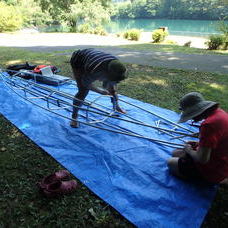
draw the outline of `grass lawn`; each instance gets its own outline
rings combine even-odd
[[[137,44],[121,45],[118,47],[125,48],[132,50],[139,50],[150,51],[169,52],[176,52],[188,54],[205,54],[212,55],[210,54],[228,55],[228,50],[210,50],[198,48],[188,47],[172,44],[161,44],[149,43],[146,43],[142,44]]]
[[[80,182],[78,189],[74,194],[57,199],[46,199],[39,194],[36,187],[36,182],[44,176],[62,168],[56,161],[22,134],[8,121],[4,117],[0,115],[0,132],[1,136],[0,145],[0,170],[1,174],[0,183],[0,227],[112,227],[135,227],[111,207],[95,195]],[[127,64],[129,71],[129,78],[119,84],[119,93],[162,107],[178,111],[178,102],[181,96],[190,91],[197,91],[202,92],[207,99],[218,101],[223,109],[228,110],[228,75],[222,75],[192,71],[176,70],[143,66],[132,64]],[[38,53],[25,51],[21,49],[5,48],[0,48],[0,67],[6,67],[7,65],[24,63],[27,61],[32,64],[50,64],[59,67],[62,75],[72,75],[68,61],[70,56],[60,55],[53,53]],[[213,227],[226,228],[228,223],[228,187],[220,187],[210,210],[204,221],[202,228]]]

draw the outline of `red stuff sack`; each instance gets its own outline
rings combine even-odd
[[[48,65],[38,65],[38,66],[34,68],[33,73],[42,74],[41,69],[45,67],[48,67]],[[50,66],[53,73],[57,73],[58,71],[56,67],[54,66]]]

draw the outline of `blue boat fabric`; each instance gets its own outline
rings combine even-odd
[[[69,127],[69,120],[56,115],[34,105],[20,97],[11,90],[5,86],[0,77],[0,113],[2,114],[36,144],[43,149],[97,195],[113,207],[131,222],[138,227],[147,228],[151,227],[162,228],[167,228],[200,227],[213,199],[216,192],[216,186],[204,186],[194,183],[190,183],[177,179],[168,172],[166,161],[171,155],[173,148],[148,140],[106,131],[82,124],[76,129]],[[107,121],[114,124],[146,136],[170,141],[170,136],[160,133],[156,130],[118,120],[114,120],[108,119]],[[178,119],[179,115],[172,111],[165,109],[124,96],[120,95],[120,98],[176,122]],[[129,115],[146,123],[154,124],[159,118],[130,105],[120,102],[121,107],[126,110]],[[75,84],[66,84],[61,86],[61,90],[74,95],[77,90]],[[99,95],[91,91],[87,99],[95,100]],[[110,106],[110,99],[104,99],[103,105]],[[65,111],[68,116],[70,117],[70,113]],[[92,118],[92,114],[89,114],[89,118]],[[187,124],[182,126],[190,127]]]

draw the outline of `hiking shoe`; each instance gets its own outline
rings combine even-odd
[[[56,197],[63,195],[72,193],[76,188],[77,186],[77,181],[75,180],[65,181],[61,181],[59,180],[51,184],[49,184],[47,188],[43,189],[42,193],[47,197],[49,198]]]
[[[71,122],[70,120],[70,126],[73,128],[79,128],[79,124],[76,120],[72,120]]]
[[[47,176],[40,181],[42,182],[38,182],[38,186],[42,189],[44,189],[48,187],[48,185],[53,184],[51,183],[55,182],[59,180],[62,180],[70,176],[70,173],[66,170],[62,170],[58,171],[53,174]]]

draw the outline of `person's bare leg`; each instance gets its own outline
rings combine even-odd
[[[184,152],[183,148],[179,148],[172,151],[172,157],[178,157],[176,158],[184,157],[186,153]]]
[[[168,167],[170,172],[174,175],[180,178],[185,179],[185,178],[179,171],[178,162],[179,158],[175,157],[171,158],[167,161],[167,163]]]
[[[82,104],[89,91],[90,90],[83,86],[81,78],[83,74],[79,69],[75,69],[72,67],[73,72],[73,76],[76,81],[78,89],[78,92],[75,94],[73,102],[73,108],[72,119],[74,120],[71,120],[70,125],[71,127],[75,128],[79,127],[79,123],[77,121],[79,108]]]
[[[108,90],[111,96],[112,96],[111,98],[111,102],[113,105],[113,110],[116,111],[117,111],[124,114],[126,113],[126,111],[121,109],[118,102],[118,97],[117,92],[116,92],[114,87],[112,86],[113,87],[109,87]]]
[[[71,127],[75,128],[79,127],[79,125],[78,120],[77,122],[79,108],[82,104],[89,91],[87,88],[83,87],[82,88],[78,88],[79,90],[78,92],[75,96],[75,98],[73,102],[74,107],[73,108],[72,119],[74,120],[71,120],[70,125]]]
[[[78,128],[79,127],[79,123],[77,122],[78,114],[78,108],[74,106],[73,109],[72,118],[71,116],[72,120],[70,122],[70,126],[74,128]],[[76,98],[77,100],[77,95],[76,93],[74,98],[75,98],[73,101],[73,105],[77,105],[75,101]]]

